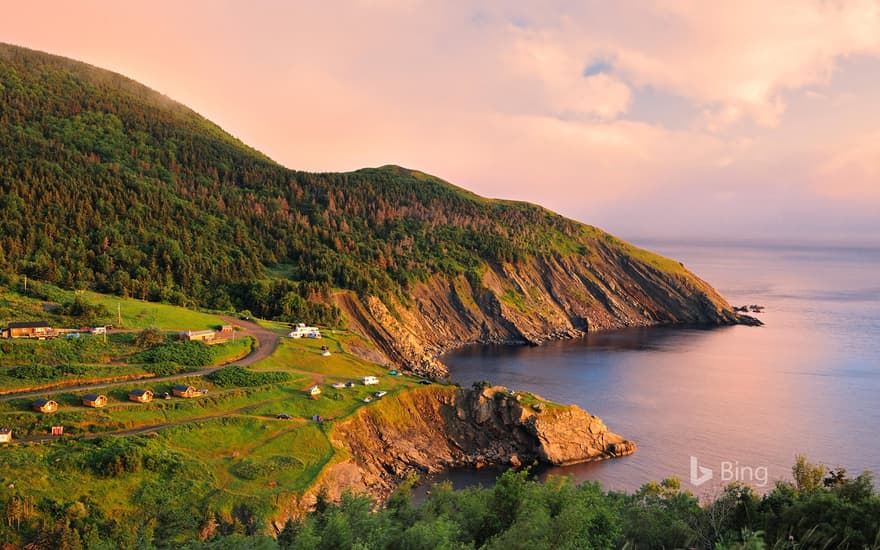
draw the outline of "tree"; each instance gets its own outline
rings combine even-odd
[[[798,491],[806,492],[810,492],[822,487],[826,469],[824,465],[818,464],[810,463],[803,454],[796,455],[796,461],[792,468],[792,474],[795,481],[795,485]]]
[[[163,333],[156,327],[147,327],[140,331],[136,336],[134,340],[134,343],[138,348],[145,349],[164,343],[165,337]]]

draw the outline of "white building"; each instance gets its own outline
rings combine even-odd
[[[288,336],[296,339],[304,337],[313,338],[321,338],[320,330],[316,327],[307,326],[303,323],[298,323],[294,329],[290,332]]]
[[[375,376],[367,376],[363,377],[363,384],[366,385],[375,385],[379,384],[379,379]]]

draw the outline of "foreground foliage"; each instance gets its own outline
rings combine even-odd
[[[346,494],[334,504],[321,492],[313,511],[303,518],[288,521],[275,537],[268,537],[270,506],[253,501],[238,503],[222,514],[188,505],[192,493],[207,483],[206,475],[182,460],[181,455],[146,441],[109,439],[92,442],[90,451],[80,466],[97,476],[124,479],[140,475],[144,481],[132,493],[139,511],[125,518],[103,516],[99,501],[65,501],[62,495],[36,502],[25,494],[10,495],[5,502],[6,522],[0,525],[0,536],[11,541],[30,542],[33,548],[147,548],[175,546],[196,549],[222,548],[309,549],[482,549],[703,548],[719,550],[753,548],[880,548],[880,501],[868,472],[850,480],[842,470],[831,471],[817,486],[811,476],[798,476],[806,468],[819,469],[800,459],[794,469],[796,483],[780,482],[767,495],[759,496],[747,486],[730,485],[712,500],[702,503],[673,478],[645,485],[633,494],[605,493],[597,483],[574,484],[569,478],[552,478],[545,483],[530,480],[528,472],[502,474],[494,487],[453,490],[449,483],[437,485],[422,505],[412,504],[412,478],[377,511],[369,497]],[[244,461],[238,475],[257,478],[266,467]],[[271,468],[297,468],[296,459],[280,457]]]

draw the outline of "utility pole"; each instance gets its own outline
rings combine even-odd
[[[27,275],[24,275],[24,292],[26,295],[27,291],[27,283],[28,285]]]
[[[121,327],[122,326],[121,307],[121,303],[118,302],[117,307],[117,327]]]

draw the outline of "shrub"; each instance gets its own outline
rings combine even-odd
[[[174,362],[180,365],[196,367],[209,365],[213,363],[216,353],[208,346],[199,342],[172,342],[160,345],[136,354],[131,358],[131,362],[150,363]]]
[[[207,376],[212,382],[221,387],[240,387],[255,386],[279,383],[289,380],[290,376],[287,372],[257,372],[249,370],[239,366],[231,366],[223,368],[212,373]]]
[[[184,371],[186,368],[174,362],[165,361],[161,362],[144,364],[144,370],[157,376],[170,376]]]

